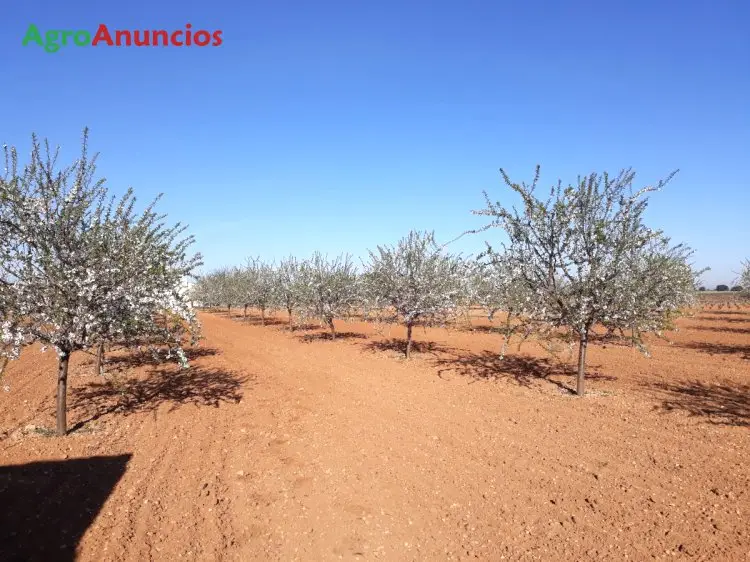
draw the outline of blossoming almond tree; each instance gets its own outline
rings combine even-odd
[[[2,269],[0,269],[0,379],[9,360],[17,358],[21,346],[23,342],[23,337],[18,325],[18,308],[13,289],[13,279],[8,277]],[[11,229],[12,224],[10,210],[0,199],[0,260],[10,255],[10,250],[12,246]],[[5,198],[5,192],[0,187],[0,198]]]
[[[228,315],[231,319],[231,310],[233,306],[244,305],[245,309],[244,312],[245,316],[249,297],[245,292],[242,277],[242,269],[235,267],[226,267],[214,271],[211,275],[212,283],[218,299],[222,304],[227,305]]]
[[[349,255],[343,255],[330,259],[316,251],[308,263],[308,267],[304,268],[302,280],[304,287],[305,300],[303,313],[308,316],[315,316],[328,325],[333,340],[336,336],[334,320],[338,317],[348,314],[360,301],[359,281],[356,269]]]
[[[246,268],[241,272],[242,284],[248,302],[261,312],[261,325],[265,325],[266,316],[266,312],[274,307],[276,299],[277,285],[277,277],[275,274],[273,265],[264,262],[259,258],[248,258]]]
[[[23,341],[23,335],[18,325],[17,305],[9,299],[13,296],[6,290],[0,290],[0,381],[2,381],[3,372],[9,360],[17,358]],[[0,284],[8,283],[6,280],[0,279]]]
[[[101,365],[105,343],[121,343],[131,346],[144,341],[157,342],[168,347],[168,357],[175,353],[184,367],[187,362],[180,346],[184,336],[189,334],[191,343],[198,338],[199,325],[187,293],[187,287],[183,281],[193,275],[193,270],[200,264],[200,255],[188,256],[188,250],[194,241],[192,237],[179,238],[187,228],[180,224],[169,227],[165,225],[166,216],[155,212],[156,199],[140,214],[134,211],[135,197],[129,189],[115,207],[113,198],[105,208],[98,208],[95,212],[97,223],[101,225],[103,241],[101,247],[102,255],[97,257],[99,264],[97,302],[108,303],[109,310],[100,310],[102,320],[98,333],[97,369],[101,372]]]
[[[496,226],[503,228],[509,239],[503,258],[509,260],[528,292],[528,300],[519,313],[552,328],[569,330],[578,341],[577,395],[583,395],[587,348],[592,330],[596,324],[627,329],[636,326],[639,339],[642,332],[657,330],[665,325],[667,313],[689,304],[693,289],[685,289],[695,277],[684,255],[677,251],[670,252],[662,234],[645,226],[643,220],[648,193],[659,190],[671,179],[674,173],[654,186],[633,191],[635,175],[632,170],[624,170],[615,176],[594,174],[579,178],[576,184],[564,187],[560,181],[543,200],[535,195],[540,172],[538,166],[532,185],[514,183],[502,169],[505,184],[521,197],[521,209],[491,202],[485,192],[486,208],[473,213],[493,218],[480,232]],[[660,295],[658,310],[637,306],[655,292]],[[680,270],[689,284],[674,283],[673,275]],[[641,268],[647,268],[649,279],[644,278]]]
[[[370,293],[380,297],[381,301],[393,309],[395,317],[407,327],[407,337],[404,356],[410,359],[413,327],[418,323],[431,324],[445,321],[458,310],[460,302],[465,293],[464,288],[466,265],[460,257],[448,254],[435,242],[434,233],[412,231],[395,246],[378,246],[377,251],[371,251],[367,274],[368,283],[371,287]]]
[[[307,265],[305,261],[299,261],[292,256],[281,261],[275,272],[275,276],[276,292],[278,303],[285,308],[288,314],[290,332],[293,328],[293,313],[301,306],[305,299],[305,290],[304,281]]]
[[[527,335],[532,330],[533,326],[531,322],[520,314],[527,302],[528,290],[524,283],[520,282],[519,275],[506,254],[496,254],[488,244],[487,250],[480,256],[473,266],[470,276],[469,284],[471,301],[481,306],[487,315],[488,320],[492,322],[499,311],[505,314],[505,318],[501,330],[503,334],[503,343],[500,353],[500,359],[504,358],[507,347],[512,337],[517,333],[523,330]]]
[[[193,239],[177,240],[184,229],[179,225],[168,229],[163,226],[163,216],[156,215],[151,206],[140,217],[133,213],[134,198],[128,192],[116,207],[108,196],[103,179],[95,179],[96,157],[89,158],[87,150],[88,131],[84,131],[82,155],[71,166],[57,168],[57,151],[43,150],[34,136],[30,161],[23,168],[19,167],[16,149],[6,149],[6,173],[0,183],[0,202],[3,233],[10,238],[0,249],[0,277],[6,281],[0,285],[0,301],[16,303],[14,333],[20,338],[53,347],[58,353],[57,398],[57,434],[64,435],[67,429],[66,402],[69,360],[72,353],[121,337],[141,335],[172,337],[175,324],[190,323],[195,319],[188,301],[179,289],[179,281],[199,264],[199,256],[188,257],[186,252]],[[157,319],[165,314],[180,319],[171,326]],[[179,352],[180,342],[171,341]]]
[[[692,250],[684,245],[671,246],[668,238],[660,234],[645,246],[624,259],[621,265],[621,271],[623,278],[621,290],[613,295],[613,304],[609,307],[615,312],[601,320],[601,324],[611,333],[617,331],[623,336],[628,329],[631,342],[645,354],[649,355],[648,348],[644,345],[643,334],[650,332],[662,337],[664,330],[674,328],[674,320],[685,307],[694,305],[697,285],[701,274],[707,270],[695,270],[689,261],[693,254]]]

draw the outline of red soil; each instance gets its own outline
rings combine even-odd
[[[415,330],[419,353],[406,363],[388,338],[405,336],[401,327],[380,335],[373,324],[340,322],[338,329],[349,334],[331,342],[315,336],[325,330],[287,332],[281,324],[263,327],[214,313],[202,313],[205,339],[193,354],[192,369],[138,363],[135,357],[111,356],[108,382],[94,374],[93,358],[79,353],[72,365],[69,424],[76,429],[66,438],[48,437],[41,428],[54,427],[55,355],[30,349],[7,369],[0,396],[0,559],[20,559],[141,560],[517,559],[572,560],[679,558],[738,560],[750,556],[750,310],[709,310],[681,322],[673,344],[655,341],[651,360],[623,346],[590,347],[588,396],[579,400],[567,391],[574,383],[569,371],[530,343],[499,361],[500,338],[483,330]]]

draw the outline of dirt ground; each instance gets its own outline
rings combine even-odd
[[[54,424],[55,355],[30,349],[8,367],[0,392],[0,560],[390,560],[645,560],[649,559],[750,560],[750,308],[706,309],[693,318],[681,319],[672,343],[654,341],[651,359],[622,345],[591,346],[587,397],[572,397],[570,368],[551,359],[533,342],[499,360],[500,338],[474,320],[475,329],[417,329],[418,354],[406,363],[396,349],[404,329],[381,330],[373,324],[338,322],[342,337],[330,342],[319,329],[287,332],[281,318],[266,327],[221,313],[202,313],[205,339],[191,354],[191,370],[153,364],[135,355],[110,356],[106,381],[94,373],[93,357],[80,353],[73,361],[69,406],[70,436],[57,438],[47,435]]]

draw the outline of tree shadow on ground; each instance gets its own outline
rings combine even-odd
[[[704,417],[712,424],[750,427],[750,384],[708,384],[697,381],[691,382],[650,384],[649,387],[657,391],[663,398],[662,406],[655,406],[665,412],[680,411],[686,412],[691,416]]]
[[[147,350],[138,351],[133,350],[123,355],[105,355],[104,368],[106,373],[113,374],[119,373],[144,366],[163,366],[172,363],[176,363],[176,357],[169,360],[164,360],[164,351],[160,350],[160,357],[156,357]],[[216,348],[202,347],[197,346],[183,349],[189,363],[199,358],[217,355],[219,352]]]
[[[126,454],[116,456],[83,458],[61,461],[39,462],[13,466],[0,466],[0,560],[11,562],[51,560],[65,562],[75,560],[77,546],[85,532],[94,520],[123,474],[132,455]]]
[[[155,368],[144,378],[132,378],[124,380],[113,379],[89,384],[84,387],[75,389],[71,393],[72,411],[84,419],[73,426],[71,432],[82,428],[87,424],[109,414],[117,414],[128,415],[141,412],[155,411],[163,404],[171,404],[170,412],[181,405],[192,404],[200,406],[219,407],[221,403],[238,403],[242,397],[242,387],[250,378],[221,369],[197,367],[194,366],[184,370],[176,366]]]
[[[288,325],[288,320],[272,317],[266,317],[264,321],[259,315],[251,315],[249,313],[247,317],[240,316],[238,317],[233,317],[233,319],[238,320],[249,325],[271,327],[271,326]]]
[[[626,335],[614,333],[592,333],[589,337],[590,344],[599,345],[605,350],[607,346],[620,347],[635,348],[632,337]],[[577,349],[577,343],[574,343],[574,349]]]
[[[750,334],[750,327],[746,328],[732,327],[725,327],[703,326],[697,326],[690,328],[690,330],[709,331],[723,333]]]
[[[497,334],[502,332],[503,328],[502,326],[488,325],[464,325],[457,328],[461,331],[476,332],[486,333],[493,334]]]
[[[715,322],[730,323],[741,323],[745,324],[750,323],[750,316],[744,317],[719,317],[704,315],[699,315],[694,318],[703,321]]]
[[[309,323],[305,323],[297,324],[295,323],[293,327],[293,332],[303,331],[320,330],[325,328],[319,324]]]
[[[204,308],[198,309],[204,313],[208,313],[219,316],[229,317],[228,312],[226,307],[218,308],[220,307],[214,307],[212,308]],[[236,317],[237,311],[233,306],[232,313],[232,318]],[[240,307],[240,316],[242,309]]]
[[[299,340],[305,343],[311,343],[317,341],[331,341],[353,339],[367,339],[367,335],[355,332],[337,332],[334,338],[330,332],[319,332],[321,333],[306,334],[298,336]]]
[[[750,310],[707,310],[702,312],[708,314],[721,315],[725,315],[736,316],[734,315],[750,316]]]
[[[737,355],[746,360],[750,360],[750,345],[725,344],[705,342],[688,342],[684,343],[675,344],[675,346],[715,355]]]
[[[485,351],[480,353],[466,353],[449,357],[436,359],[435,363],[439,368],[438,374],[442,379],[445,373],[451,372],[477,380],[510,380],[521,386],[528,387],[539,381],[546,381],[569,393],[573,393],[575,384],[573,379],[575,373],[573,368],[560,362],[547,358],[543,358],[520,355],[507,355],[503,358],[496,352]],[[616,377],[595,372],[597,366],[589,365],[586,381],[614,381]],[[571,381],[570,385],[557,379],[557,376]]]
[[[403,355],[405,354],[407,342],[405,338],[391,338],[383,340],[369,342],[364,346],[366,350],[374,352],[395,352]],[[449,353],[455,351],[454,349],[432,341],[412,341],[411,353],[420,354],[430,354],[435,356],[441,353]]]

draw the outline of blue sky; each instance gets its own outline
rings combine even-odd
[[[133,186],[143,203],[164,191],[161,209],[173,219],[189,223],[208,267],[242,262],[252,254],[276,259],[292,253],[303,257],[315,250],[360,256],[379,243],[392,243],[411,229],[434,229],[443,242],[484,223],[469,212],[482,206],[484,189],[496,200],[510,201],[497,169],[504,166],[514,179],[531,179],[535,164],[542,164],[542,184],[574,180],[580,174],[633,166],[641,183],[651,184],[678,167],[681,171],[663,192],[653,195],[648,222],[696,249],[696,265],[711,267],[705,283],[731,282],[743,259],[750,258],[750,182],[750,4],[743,0],[641,2],[351,1],[179,2],[10,2],[3,6],[0,28],[3,78],[0,141],[27,149],[32,131],[63,147],[63,155],[74,157],[83,126],[91,127],[91,147],[101,153],[100,170],[114,191]],[[64,48],[53,54],[20,43],[30,23],[42,29],[96,29],[101,22],[113,29],[182,29],[189,21],[194,29],[223,30],[224,44],[217,48]],[[499,231],[456,241],[456,251],[479,251],[485,238],[498,240]]]

